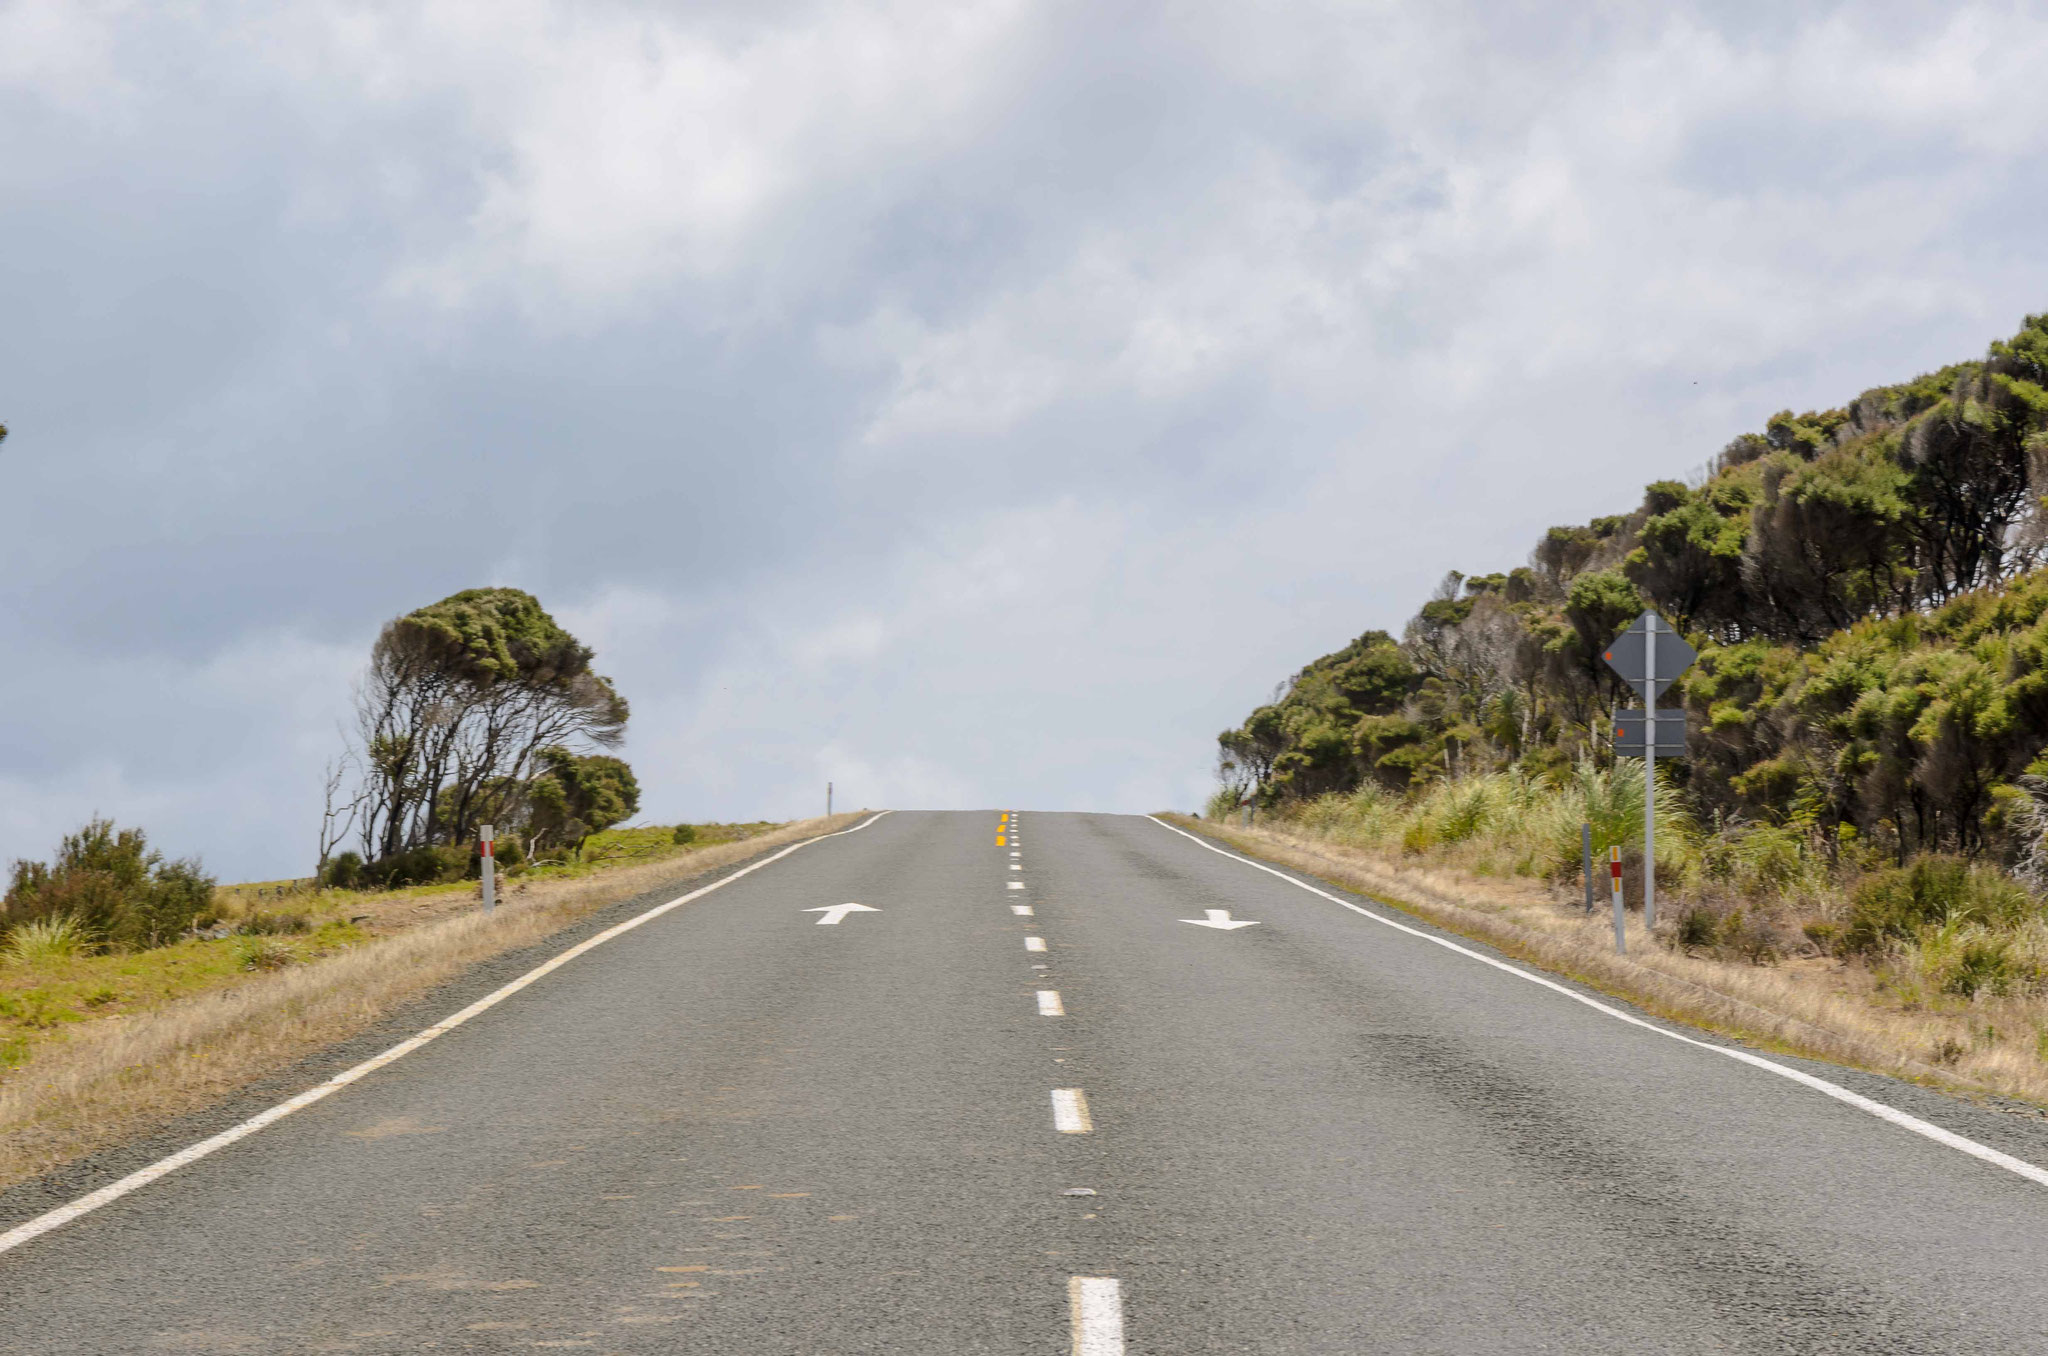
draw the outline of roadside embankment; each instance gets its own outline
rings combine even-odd
[[[736,841],[712,844],[639,864],[602,867],[581,875],[508,881],[495,913],[487,918],[476,908],[473,885],[388,894],[302,939],[277,939],[300,948],[280,969],[251,968],[240,952],[194,946],[189,957],[149,955],[180,962],[176,979],[162,979],[157,1002],[74,1022],[36,1043],[0,1079],[0,1189],[212,1104],[324,1046],[367,1030],[384,1014],[484,960],[528,946],[609,905],[651,890],[693,880],[784,845],[849,827],[863,812],[794,822]],[[243,951],[271,940],[260,936],[234,939]]]
[[[2048,1069],[2039,1052],[2048,1039],[2048,1005],[2031,998],[1987,998],[1907,1008],[1865,967],[1826,958],[1789,958],[1767,966],[1690,953],[1644,931],[1638,914],[1626,918],[1628,955],[1616,955],[1607,901],[1588,917],[1577,893],[1523,877],[1492,877],[1321,840],[1281,826],[1239,827],[1178,814],[1160,817],[1252,856],[1363,894],[1452,932],[1488,944],[1503,953],[1634,1003],[1647,1012],[1783,1051],[1889,1074],[1968,1096],[1994,1095],[2048,1107]]]

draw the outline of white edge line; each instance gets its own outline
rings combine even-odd
[[[2006,1170],[2039,1185],[2048,1186],[2048,1170],[1803,1071],[1745,1051],[1696,1039],[1627,1013],[1549,979],[1361,907],[1277,869],[1222,848],[1150,815],[1147,819],[1211,851],[1271,875],[1372,920],[1536,984],[1621,1021],[1668,1038],[1781,1076],[1913,1133]]]
[[[812,844],[867,828],[891,811],[882,811],[852,828],[803,840],[708,884],[595,934],[450,1016],[390,1048],[275,1106],[88,1194],[0,1234],[1,1255],[255,1133],[398,1060],[493,1007],[572,960],[610,940]]]
[[[1068,1279],[1072,1333],[1071,1356],[1122,1356],[1125,1351],[1120,1283],[1116,1278],[1073,1276]]]

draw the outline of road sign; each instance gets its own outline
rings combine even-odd
[[[1681,709],[1661,709],[1646,713],[1642,708],[1617,712],[1613,733],[1613,751],[1616,757],[1644,757],[1646,740],[1654,724],[1655,755],[1660,758],[1687,756],[1687,713]]]
[[[1656,710],[1656,697],[1697,660],[1697,652],[1654,611],[1646,611],[1602,652],[1607,663],[1641,695],[1645,710],[1634,712],[1634,754],[1645,759],[1644,822],[1644,927],[1654,930],[1656,923],[1655,865],[1655,760],[1666,751],[1667,719]],[[1627,722],[1616,720],[1616,753],[1621,756],[1631,751],[1623,743]],[[1676,730],[1678,756],[1684,753],[1683,724]]]
[[[1647,611],[1611,642],[1602,655],[1610,667],[1637,692],[1641,692],[1646,678],[1654,680],[1656,692],[1660,694],[1697,659],[1697,652],[1659,616]],[[1653,625],[1656,633],[1654,660],[1656,673],[1649,673],[1650,655],[1649,635]]]

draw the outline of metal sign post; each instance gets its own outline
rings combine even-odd
[[[488,915],[494,911],[495,895],[494,828],[490,825],[482,825],[480,837],[480,871],[483,912]]]
[[[1655,932],[1655,768],[1656,748],[1652,738],[1646,744],[1644,759],[1645,792],[1644,830],[1645,840],[1644,887],[1644,914],[1646,930]],[[1655,685],[1658,619],[1653,612],[1646,615],[1645,676],[1642,684],[1646,711],[1655,710],[1657,691]]]
[[[1626,683],[1641,690],[1643,710],[1619,712],[1615,726],[1615,755],[1644,758],[1645,808],[1644,916],[1646,928],[1655,929],[1655,771],[1657,755],[1686,756],[1684,712],[1658,712],[1656,698],[1697,659],[1697,652],[1656,613],[1648,610],[1609,645],[1602,657]]]

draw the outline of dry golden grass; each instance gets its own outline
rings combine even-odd
[[[858,813],[797,822],[743,841],[716,845],[688,855],[566,880],[515,884],[489,919],[477,911],[469,894],[452,894],[420,922],[314,963],[265,974],[128,1018],[91,1022],[64,1041],[46,1046],[0,1085],[0,1188],[36,1176],[98,1148],[126,1141],[209,1104],[332,1043],[357,1035],[394,1008],[489,957],[533,944],[600,909],[667,883],[699,877],[762,851],[848,827],[863,816]]]
[[[1385,901],[1424,920],[1636,1004],[1649,1012],[1784,1050],[1892,1075],[1966,1094],[1994,1094],[2048,1106],[2048,1067],[2040,1057],[2048,1041],[2048,1004],[2036,999],[1982,999],[1947,1010],[1901,1011],[1887,1005],[1875,979],[1859,967],[1820,961],[1761,966],[1688,955],[1667,949],[1646,934],[1635,915],[1627,919],[1627,957],[1614,953],[1611,914],[1604,902],[1589,918],[1578,903],[1532,881],[1483,877],[1441,867],[1415,866],[1385,855],[1266,828],[1243,829],[1175,816],[1165,817],[1253,855]]]

